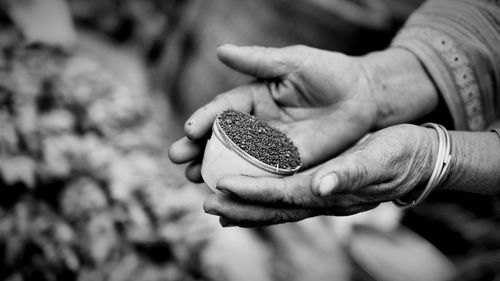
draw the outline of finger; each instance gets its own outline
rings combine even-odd
[[[197,183],[202,183],[203,181],[203,179],[201,175],[201,162],[195,161],[194,161],[187,166],[185,172],[186,178],[192,182]]]
[[[245,220],[241,221],[236,221],[223,217],[219,217],[219,222],[222,227],[232,227],[236,226],[244,228],[250,228],[263,227],[281,223],[286,223],[284,222],[278,222],[264,221],[266,220],[260,221],[247,221]]]
[[[232,221],[227,219],[226,217],[220,216],[219,218],[219,222],[221,226],[226,227],[230,227],[235,226],[237,225],[232,222]]]
[[[203,207],[206,213],[223,217],[228,221],[231,221],[233,225],[248,226],[268,225],[301,220],[318,214],[316,211],[297,208],[290,209],[269,207],[270,206],[256,205],[242,202],[226,194],[216,194],[208,197],[204,202]]]
[[[217,185],[217,189],[225,193],[235,195],[240,199],[252,202],[257,202],[261,204],[282,204],[291,205],[295,207],[311,208],[316,207],[321,203],[316,201],[320,198],[311,193],[310,185],[312,177],[307,175],[294,175],[282,178],[266,177],[232,176],[226,177],[220,180]]]
[[[284,208],[302,208],[310,210],[315,210],[324,214],[337,215],[343,216],[360,212],[374,207],[382,201],[387,201],[375,192],[372,192],[378,196],[359,196],[355,194],[339,194],[328,196],[319,196],[313,193],[311,186],[312,176],[304,174],[299,174],[283,178],[265,177],[229,176],[220,180],[216,188],[224,193],[247,203]]]
[[[300,208],[282,208],[271,206],[265,206],[239,201],[228,195],[215,194],[207,198],[204,203],[204,209],[206,213],[214,215],[220,216],[219,220],[222,226],[227,227],[231,226],[252,227],[264,226],[288,222],[296,222],[310,217],[322,215],[347,216],[370,210],[378,206],[380,203],[372,203],[358,204],[347,206],[340,208],[332,208],[325,210],[315,210]]]
[[[178,164],[186,163],[200,157],[203,150],[202,146],[198,143],[190,140],[185,136],[171,145],[168,152],[168,156],[173,163]]]
[[[296,52],[296,48],[291,47],[287,48],[272,48],[256,46],[242,47],[226,44],[221,46],[217,50],[217,55],[222,62],[228,66],[240,72],[260,78],[279,78],[292,72],[296,69],[298,64]]]
[[[257,94],[263,90],[266,90],[261,86],[263,85],[253,84],[239,87],[218,95],[209,103],[195,111],[186,122],[184,128],[186,135],[191,139],[199,139],[210,132],[214,121],[217,115],[223,111],[229,109],[242,112],[251,113],[253,106],[253,95]]]
[[[278,217],[275,219],[268,219],[267,217],[262,219],[235,219],[222,216],[219,219],[219,223],[224,227],[229,227],[236,226],[248,228],[253,227],[259,227],[288,222],[296,222],[310,217],[317,216],[318,214],[308,210],[284,209],[275,209],[271,211]],[[363,204],[351,206],[347,208],[331,210],[332,211],[327,211],[322,215],[341,216],[348,216],[371,210],[377,207],[380,203],[370,203],[368,204]]]
[[[300,86],[291,79],[275,79],[273,80],[267,80],[263,82],[265,82],[269,92],[273,98],[276,103],[283,107],[297,108],[304,109],[304,107],[310,107],[310,103],[303,94],[297,94],[304,91]]]
[[[386,166],[383,160],[377,153],[370,149],[366,150],[356,151],[342,155],[329,161],[314,173],[311,185],[313,193],[320,196],[327,196],[340,193],[356,193],[360,190],[369,186],[376,187],[378,183],[382,182],[388,175],[387,171],[382,167]]]
[[[252,220],[246,219],[234,219],[222,216],[218,219],[222,227],[229,227],[236,226],[248,228],[253,227],[259,227],[288,222],[294,222],[309,218],[310,217],[317,216],[318,214],[311,211],[305,210],[301,211],[297,214],[297,209],[276,209],[272,210],[277,214],[277,219],[272,220],[265,218],[259,220],[253,219]],[[368,211],[373,209],[377,207],[380,203],[368,203],[366,204],[362,204],[350,206],[346,208],[342,208],[329,210],[325,210],[325,212],[321,215],[340,216],[348,216]]]
[[[324,215],[341,216],[349,216],[360,213],[368,211],[373,209],[380,205],[381,202],[373,202],[371,203],[366,203],[350,205],[342,208],[334,208],[330,209],[324,213]]]
[[[222,216],[220,217],[219,218],[219,222],[222,227],[232,227],[236,226],[248,228],[259,227],[271,225],[268,223],[256,221],[235,221],[227,218],[223,216]]]

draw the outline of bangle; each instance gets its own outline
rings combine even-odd
[[[448,173],[450,164],[451,156],[451,141],[450,136],[447,130],[441,125],[433,123],[426,123],[421,126],[434,129],[438,136],[438,150],[436,163],[430,178],[421,194],[415,199],[408,201],[399,198],[393,201],[394,204],[399,207],[412,207],[420,203],[437,187],[443,183]]]

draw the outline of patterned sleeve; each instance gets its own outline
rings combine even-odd
[[[453,119],[455,129],[476,131],[484,130],[500,117],[500,0],[430,0],[422,5],[409,19],[403,28],[393,40],[392,46],[405,48],[414,53],[420,60],[430,75],[447,105]]]

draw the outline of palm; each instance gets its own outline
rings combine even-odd
[[[370,101],[369,81],[359,63],[353,58],[338,53],[334,53],[298,46],[279,49],[269,49],[257,47],[220,47],[218,51],[219,59],[231,68],[263,80],[237,88],[217,96],[213,101],[196,111],[186,123],[185,129],[187,137],[172,145],[169,155],[174,162],[183,163],[195,160],[187,171],[188,178],[199,180],[199,159],[202,153],[203,144],[196,141],[208,133],[217,114],[226,109],[231,109],[250,113],[261,119],[268,121],[286,133],[298,147],[304,167],[319,163],[338,153],[363,136],[372,126],[374,117],[373,102]]]
[[[361,68],[353,59],[343,55],[315,50],[314,54],[306,54],[307,58],[301,62],[299,70],[286,75],[278,79],[264,81],[259,85],[254,85],[252,113],[258,117],[269,121],[289,135],[299,149],[305,166],[318,163],[339,152],[358,139],[370,129],[372,109],[367,101],[368,90],[369,86]]]

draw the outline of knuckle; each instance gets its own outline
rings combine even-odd
[[[301,205],[304,207],[309,208],[312,210],[320,210],[324,208],[328,205],[324,200],[323,198],[313,197],[308,201],[306,203],[306,200],[304,199]]]
[[[271,180],[267,178],[255,178],[254,182],[254,186],[252,188],[252,193],[254,198],[259,201],[273,203],[282,203],[287,201],[287,197],[283,184],[282,180]]]
[[[276,211],[273,217],[273,221],[272,219],[273,224],[276,224],[284,222],[286,220],[286,216],[283,211]]]
[[[286,195],[279,191],[279,190],[272,187],[266,187],[260,192],[260,196],[262,201],[267,201],[273,203],[283,203],[287,201]]]
[[[296,204],[293,193],[290,187],[285,180],[280,182],[280,187],[277,189],[281,192],[278,192],[281,201],[290,204]]]
[[[300,220],[299,216],[296,214],[297,212],[293,210],[278,210],[273,214],[272,224],[277,224],[289,222],[294,222]]]
[[[280,89],[280,85],[281,81],[269,80],[267,82],[266,80],[266,85],[267,89],[271,95],[275,100],[279,99],[281,96],[282,91]]]
[[[228,101],[227,93],[221,93],[223,94],[219,94],[214,97],[213,101],[214,103],[226,105]]]
[[[365,179],[369,176],[369,172],[366,166],[364,161],[360,160],[363,158],[359,157],[354,157],[347,163],[350,163],[348,168],[348,172],[344,174],[346,186],[343,187],[345,188],[354,187],[358,187],[363,179]]]

